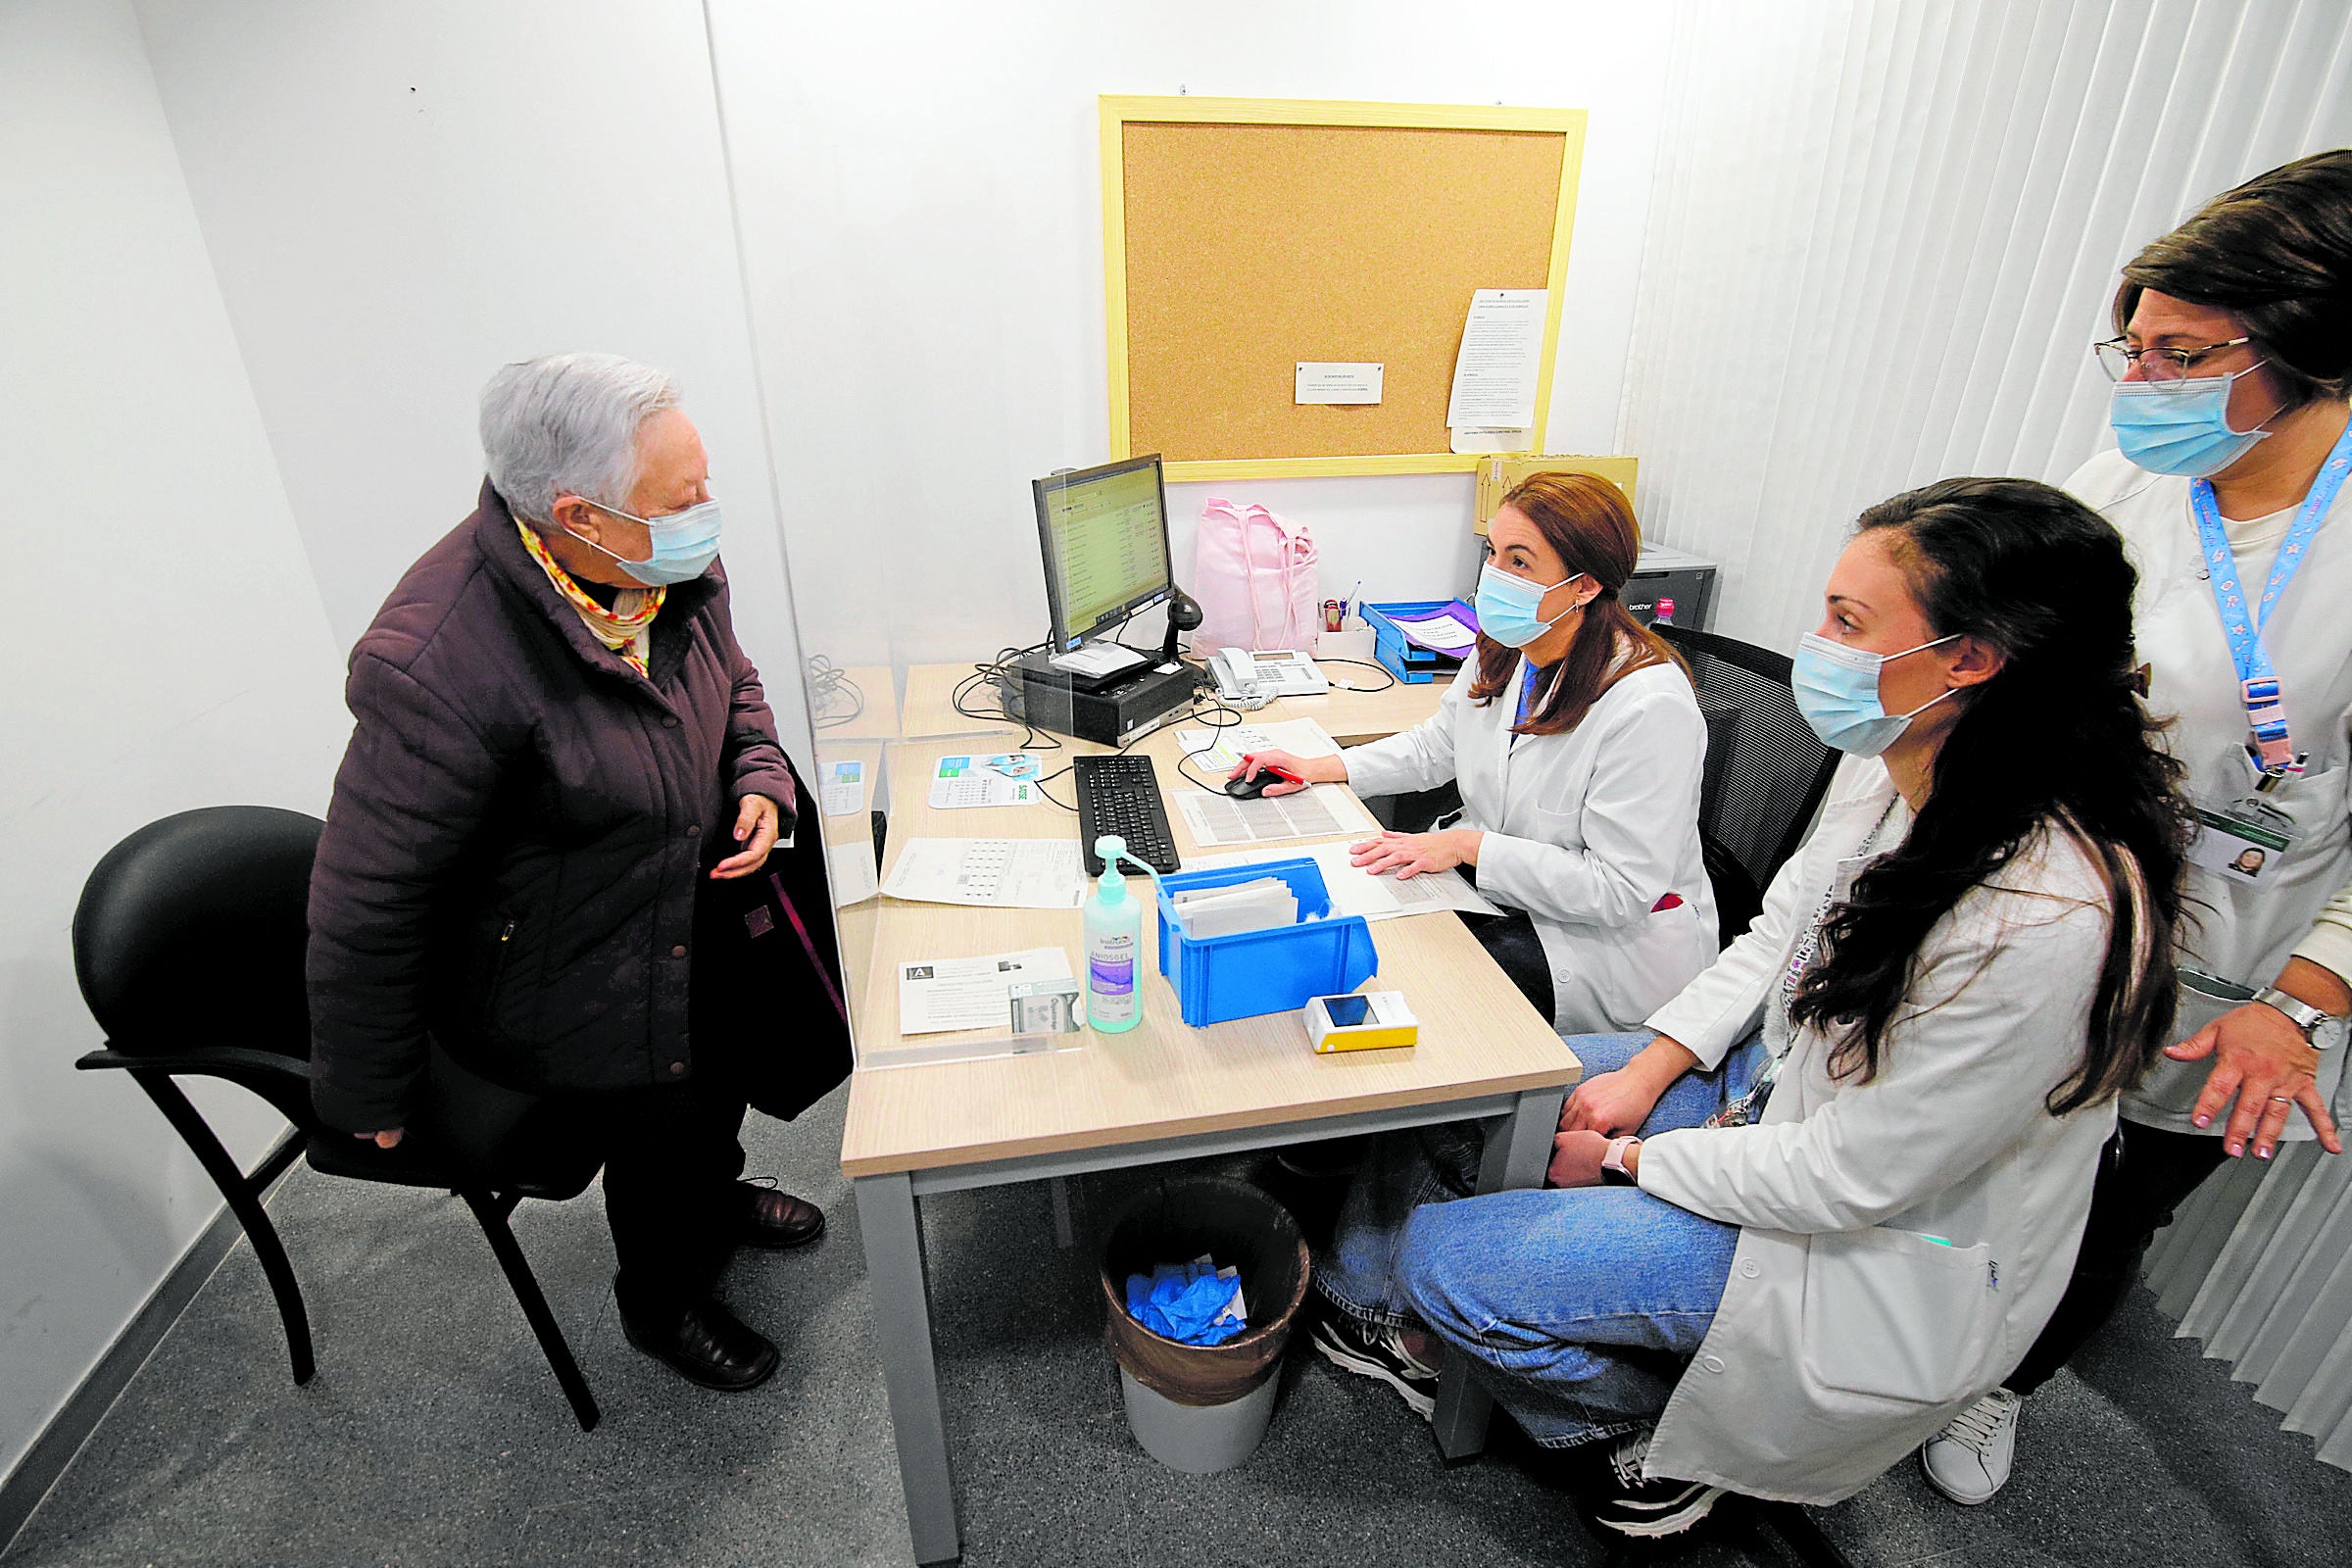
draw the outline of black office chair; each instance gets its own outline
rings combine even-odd
[[[583,1430],[594,1430],[601,1413],[507,1221],[522,1198],[564,1201],[583,1192],[600,1165],[592,1153],[552,1141],[531,1151],[519,1174],[501,1176],[496,1189],[438,1160],[413,1137],[386,1151],[326,1126],[312,1109],[309,1077],[309,1021],[304,979],[309,879],[322,823],[300,812],[258,807],[215,807],[180,813],[142,827],[106,854],[86,882],[72,926],[75,970],[84,1000],[108,1037],[106,1046],[77,1059],[77,1069],[124,1069],[157,1105],[218,1186],[253,1247],[280,1308],[296,1384],[307,1384],[316,1369],[305,1304],[287,1256],[260,1198],[305,1147],[315,1169],[359,1180],[448,1190],[468,1203]],[[237,1084],[264,1099],[299,1129],[248,1175],[242,1171],[175,1082],[175,1076],[210,1076]]]
[[[1717,899],[1720,940],[1725,946],[1745,931],[1761,909],[1763,890],[1801,842],[1829,786],[1839,756],[1817,737],[1793,703],[1788,657],[1715,634],[1670,625],[1652,627],[1688,661],[1709,732],[1699,809],[1702,851]]]

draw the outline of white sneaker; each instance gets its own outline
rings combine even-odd
[[[1922,1469],[1930,1483],[1951,1500],[1966,1505],[1981,1504],[1995,1495],[2011,1475],[2022,1397],[2006,1389],[1995,1389],[1958,1416],[1921,1448]]]

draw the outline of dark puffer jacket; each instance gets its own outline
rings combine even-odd
[[[779,804],[784,833],[794,824],[794,787],[757,673],[736,642],[722,568],[671,589],[651,629],[650,682],[595,639],[524,550],[507,507],[486,482],[477,511],[411,567],[353,651],[346,694],[358,723],[338,774],[312,880],[308,964],[315,1103],[327,1123],[356,1133],[408,1125],[418,1104],[431,1036],[462,1064],[500,1084],[536,1093],[674,1083],[695,1068],[688,1024],[695,904],[709,867],[729,853],[740,796],[760,793]]]

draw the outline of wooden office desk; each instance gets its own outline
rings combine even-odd
[[[923,1564],[956,1558],[960,1544],[933,1357],[917,1201],[929,1194],[1469,1118],[1489,1121],[1481,1192],[1539,1183],[1565,1090],[1580,1071],[1561,1039],[1505,979],[1453,914],[1375,922],[1379,988],[1403,990],[1421,1023],[1419,1044],[1410,1049],[1314,1055],[1295,1015],[1287,1012],[1190,1030],[1152,959],[1145,964],[1146,1021],[1125,1035],[1074,1034],[1070,1051],[861,1070],[853,1079],[842,1155],[858,1202],[915,1554]],[[906,903],[879,899],[870,964],[856,984],[861,1038],[896,1038],[898,963],[1058,944],[1080,957],[1082,918],[1077,910],[1005,910]],[[916,837],[1054,837],[1075,833],[1075,815],[1052,806],[932,811],[926,799],[932,761],[960,748],[934,740],[892,748],[892,845]],[[1488,1401],[1456,1365],[1442,1384],[1435,1433],[1448,1457],[1473,1452],[1483,1443]],[[1154,758],[1164,792],[1195,789],[1173,766],[1179,747],[1173,725],[1134,749]],[[1196,853],[1174,806],[1168,810],[1181,857]],[[1048,786],[1069,801],[1067,775]]]
[[[974,717],[956,711],[952,699],[955,686],[974,675],[974,664],[967,662],[948,664],[917,664],[908,666],[901,725],[903,739],[913,740],[935,737],[999,733],[1020,735],[1021,725],[1002,718]],[[981,684],[967,700],[970,707],[982,712],[996,708],[998,700],[994,689]]]
[[[1281,699],[1244,716],[1251,721],[1314,716],[1340,741],[1356,744],[1410,728],[1432,714],[1446,685],[1443,681],[1415,684],[1399,682],[1379,691],[1334,690],[1324,696]],[[908,668],[901,724],[902,737],[908,740],[964,735],[1022,733],[1019,723],[1000,718],[975,717],[956,711],[950,697],[957,683],[973,675],[972,664],[917,664]],[[1354,663],[1334,664],[1325,673],[1371,686],[1378,686],[1387,671]],[[993,688],[980,685],[966,700],[968,706],[983,712],[995,709],[999,700]]]

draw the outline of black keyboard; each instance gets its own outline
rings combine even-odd
[[[1080,835],[1088,875],[1100,876],[1104,866],[1095,848],[1098,837],[1113,833],[1124,840],[1129,853],[1163,875],[1177,871],[1180,865],[1152,758],[1133,756],[1080,756],[1073,759]]]

